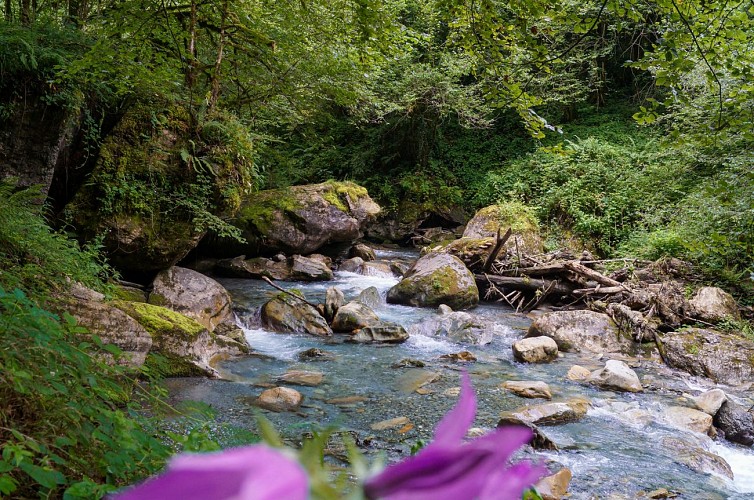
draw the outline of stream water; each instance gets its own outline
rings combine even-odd
[[[686,405],[683,393],[695,395],[716,385],[669,369],[655,359],[630,360],[647,390],[637,394],[610,392],[568,381],[565,374],[574,363],[594,370],[605,363],[597,357],[566,353],[552,364],[520,364],[512,358],[511,343],[521,338],[531,319],[500,306],[482,305],[470,312],[494,323],[494,340],[485,346],[463,345],[419,333],[421,321],[437,314],[435,310],[382,304],[374,309],[381,319],[401,323],[412,334],[408,341],[395,347],[345,343],[337,333],[333,342],[310,336],[274,333],[260,328],[258,308],[274,294],[266,283],[254,280],[221,280],[233,297],[239,323],[243,325],[252,348],[258,355],[226,361],[218,367],[225,380],[173,379],[167,382],[174,401],[193,400],[211,404],[221,421],[253,429],[255,408],[249,403],[287,370],[315,370],[326,374],[323,383],[315,387],[294,387],[306,397],[299,413],[264,413],[287,438],[296,441],[307,431],[333,427],[354,432],[365,446],[365,453],[386,452],[389,458],[405,455],[417,440],[430,441],[434,425],[456,403],[460,368],[469,371],[477,394],[479,408],[474,426],[486,429],[495,428],[500,412],[546,401],[523,399],[500,387],[505,380],[531,380],[548,382],[555,402],[577,396],[589,398],[593,406],[580,422],[540,428],[561,450],[536,454],[570,468],[574,474],[570,489],[573,498],[630,498],[663,487],[688,499],[754,498],[754,450],[672,426],[663,416],[668,406]],[[374,285],[383,296],[398,280],[391,276],[368,276],[337,272],[335,281],[314,283],[286,283],[285,287],[301,289],[311,302],[323,302],[326,289],[333,285],[345,292],[346,300],[355,299],[363,289]],[[733,481],[720,475],[692,470],[688,465],[697,452],[700,448],[726,459],[734,473]],[[299,362],[299,352],[315,347],[334,353],[334,360]],[[470,350],[479,360],[461,365],[439,359],[440,355]],[[409,425],[375,432],[371,427],[374,423],[398,417],[408,417]],[[720,387],[739,403],[753,405],[753,392]],[[424,368],[393,367],[406,358],[424,361]],[[415,254],[382,251],[378,258],[415,258]],[[433,379],[418,394],[415,389],[423,382]]]

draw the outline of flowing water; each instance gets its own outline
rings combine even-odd
[[[500,306],[482,305],[471,312],[493,323],[494,340],[485,346],[463,345],[421,334],[421,321],[438,314],[434,310],[382,304],[374,309],[381,319],[400,323],[413,334],[406,343],[395,346],[364,345],[341,342],[345,336],[337,334],[332,342],[311,336],[273,333],[260,327],[257,310],[276,292],[263,282],[254,280],[222,280],[234,299],[237,316],[256,355],[228,361],[218,366],[225,380],[173,379],[167,384],[175,401],[194,400],[209,403],[222,421],[254,429],[252,399],[290,369],[321,371],[326,377],[318,387],[294,387],[306,397],[299,413],[265,413],[287,439],[295,441],[308,431],[333,427],[354,432],[367,455],[378,450],[393,458],[406,454],[417,441],[429,442],[434,425],[457,401],[460,369],[469,371],[477,394],[479,408],[474,426],[486,429],[495,428],[500,412],[545,401],[522,399],[499,387],[505,380],[532,380],[548,382],[555,402],[577,396],[590,398],[592,406],[584,420],[540,429],[560,447],[558,452],[537,452],[538,457],[569,467],[574,475],[570,489],[573,498],[629,498],[663,487],[689,499],[754,498],[754,450],[674,427],[663,418],[667,406],[684,406],[684,393],[694,395],[714,387],[712,383],[667,368],[655,359],[629,360],[647,390],[637,394],[608,392],[566,380],[566,372],[574,363],[593,369],[603,366],[604,359],[567,353],[554,363],[533,365],[514,362],[510,344],[521,338],[531,319]],[[337,272],[335,281],[315,283],[287,283],[287,288],[300,288],[311,302],[324,302],[325,290],[332,285],[341,289],[348,300],[355,299],[362,290],[373,285],[383,296],[398,280],[391,276],[367,276]],[[734,473],[734,480],[716,474],[694,471],[686,464],[699,454],[692,449],[708,451],[728,461]],[[298,361],[299,352],[315,347],[331,352],[335,358],[328,361]],[[461,365],[442,360],[440,355],[470,350],[479,361]],[[370,425],[396,417],[406,417],[409,423],[401,427],[376,431]],[[752,393],[721,386],[741,404],[752,405]],[[393,366],[407,358],[424,361],[424,368]],[[381,252],[379,258],[410,258],[416,255],[398,252]]]

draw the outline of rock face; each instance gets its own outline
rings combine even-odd
[[[514,342],[512,346],[513,354],[516,359],[523,362],[534,363],[543,363],[552,361],[557,359],[558,351],[558,347],[555,341],[548,337],[534,337],[527,338]]]
[[[389,303],[404,304],[417,307],[436,307],[443,303],[454,309],[464,309],[476,306],[479,301],[479,293],[473,275],[460,260],[451,255],[434,253],[423,256],[408,270],[403,279],[388,292],[387,299]]]
[[[327,182],[322,184],[298,186],[282,189],[263,191],[253,194],[241,206],[237,224],[248,243],[245,253],[282,251],[289,254],[309,254],[329,243],[349,242],[361,238],[364,225],[379,213],[380,208],[369,196],[366,189],[349,182]]]
[[[409,335],[402,326],[394,323],[384,322],[380,322],[376,324],[362,328],[349,338],[351,341],[361,343],[402,343],[408,339]]]
[[[261,318],[264,326],[276,332],[287,333],[306,333],[318,336],[332,336],[332,330],[325,320],[315,308],[287,294],[282,293],[263,305],[261,311]]]
[[[339,332],[349,333],[368,326],[374,326],[380,323],[379,317],[367,306],[357,301],[353,301],[338,308],[331,325],[332,331]]]
[[[711,415],[694,409],[678,406],[671,406],[666,409],[665,414],[666,418],[674,425],[678,427],[705,434],[711,432],[713,420]]]
[[[585,416],[589,406],[589,401],[582,399],[574,399],[564,402],[554,402],[531,406],[524,407],[508,412],[501,413],[501,418],[505,420],[511,417],[516,418],[522,421],[536,425],[555,425],[579,420]]]
[[[672,367],[683,370],[694,375],[707,377],[718,383],[723,383],[731,385],[738,385],[754,379],[754,343],[743,338],[710,330],[694,328],[689,328],[684,330],[665,334],[662,340],[663,359]]]
[[[221,357],[243,354],[245,347],[230,339],[213,335],[202,325],[190,318],[166,308],[144,303],[117,301],[113,304],[133,318],[148,331],[154,341],[150,352],[161,354],[167,361],[165,366],[160,365],[159,368],[165,376],[180,376],[203,375],[216,376],[216,372],[211,366],[212,361]]]
[[[149,303],[169,308],[193,319],[212,332],[216,326],[230,317],[231,313],[231,299],[229,293],[218,282],[195,271],[180,267],[174,266],[159,273],[153,282],[153,290],[149,297]]]
[[[724,434],[727,440],[749,446],[754,445],[754,414],[748,411],[744,408],[730,401],[725,401],[721,406],[714,418],[714,423]]]
[[[536,398],[551,399],[552,397],[549,386],[545,382],[537,381],[507,381],[502,384],[503,388],[519,396],[527,398]]]
[[[255,401],[256,405],[265,409],[276,412],[295,411],[298,409],[303,401],[303,395],[297,391],[293,389],[285,387],[274,387],[263,391]]]
[[[482,345],[489,344],[493,340],[494,325],[465,312],[451,310],[426,319],[409,327],[409,332],[429,336],[444,337],[461,344]]]
[[[111,344],[120,348],[124,354],[123,363],[130,366],[142,366],[153,343],[151,335],[136,321],[124,312],[105,301],[103,295],[79,285],[74,284],[70,299],[65,302],[64,309],[77,319],[78,324],[86,328],[92,333],[100,337],[105,344]]]
[[[616,360],[608,360],[604,368],[595,371],[588,377],[587,381],[592,384],[606,389],[630,392],[639,392],[643,390],[642,386],[636,373],[627,365],[624,362]]]
[[[713,323],[717,323],[727,319],[732,319],[736,320],[740,319],[740,315],[736,301],[730,294],[717,287],[702,287],[689,302],[691,307],[691,312],[694,317],[706,322]]]
[[[620,333],[610,318],[606,314],[585,310],[544,313],[530,325],[526,338],[545,336],[552,338],[557,344],[559,350],[566,352],[591,352],[595,353],[616,352],[624,352],[633,350],[633,342]]]

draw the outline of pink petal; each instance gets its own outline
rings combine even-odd
[[[459,400],[455,407],[445,415],[435,429],[434,440],[428,447],[455,446],[460,444],[474,420],[476,412],[476,401],[472,385],[468,373],[464,371],[462,374],[461,390]]]

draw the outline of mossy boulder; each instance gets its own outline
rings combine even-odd
[[[351,182],[337,182],[331,181],[319,184],[295,186],[289,188],[261,191],[246,198],[234,223],[241,231],[247,242],[244,246],[234,246],[232,250],[249,255],[282,251],[287,254],[311,254],[327,244],[351,242],[361,237],[364,226],[380,212],[380,208],[369,196],[366,189]],[[217,252],[229,251],[217,245],[209,250]]]
[[[479,301],[479,293],[473,275],[458,258],[447,254],[439,253],[433,253],[421,257],[406,273],[403,279],[387,293],[387,302],[402,304],[418,307],[437,307],[441,304],[445,304],[454,309],[464,309],[475,307]]]
[[[613,353],[633,353],[635,346],[630,337],[620,331],[608,315],[597,312],[585,310],[563,311],[546,313],[539,317],[531,324],[526,336],[527,338],[545,336],[552,338],[556,343],[559,350],[564,352]]]
[[[229,318],[232,313],[231,308],[231,297],[225,288],[216,281],[195,271],[177,266],[174,266],[159,273],[152,284],[152,292],[149,296],[149,303],[169,308],[193,319],[212,332],[221,323]]]
[[[537,221],[529,208],[518,202],[505,202],[486,207],[478,211],[466,226],[462,237],[474,239],[495,238],[498,232],[504,233],[508,228],[512,228],[512,235],[506,243],[506,248],[515,249],[517,245],[521,252],[528,253],[541,253],[543,249],[543,242],[541,238]]]
[[[288,294],[281,293],[263,305],[261,311],[261,318],[264,325],[271,330],[282,333],[306,333],[318,336],[332,336],[332,330],[323,316],[312,306]]]
[[[694,375],[707,377],[718,383],[733,385],[739,385],[754,380],[754,342],[744,338],[707,329],[690,328],[665,334],[662,338],[662,346],[661,351],[664,359],[669,366],[685,371]]]
[[[362,328],[375,325],[380,322],[379,318],[370,307],[358,301],[352,301],[338,308],[331,325],[333,331],[349,333]]]
[[[692,316],[708,323],[718,323],[727,320],[740,320],[740,313],[735,299],[728,293],[717,287],[702,287],[689,302],[690,303]]]
[[[477,270],[481,270],[494,247],[496,242],[495,237],[475,238],[477,237],[463,237],[441,245],[430,248],[430,252],[438,252],[447,253],[457,257],[470,269]]]
[[[160,354],[167,362],[161,366],[163,376],[189,376],[196,375],[217,376],[216,372],[211,366],[212,361],[224,357],[243,354],[244,349],[240,344],[228,338],[213,335],[203,325],[184,315],[166,308],[146,303],[114,301],[113,305],[134,319],[151,335],[153,344],[150,353]]]

